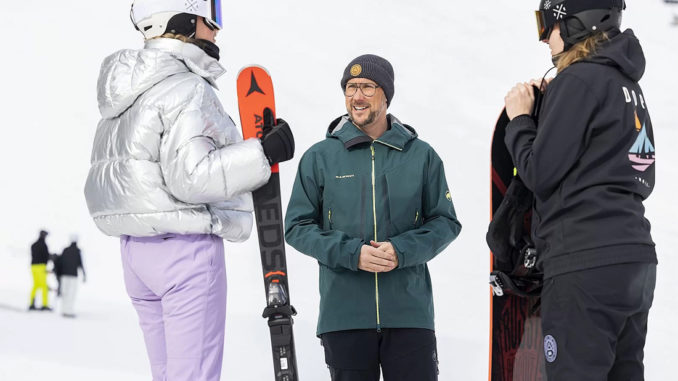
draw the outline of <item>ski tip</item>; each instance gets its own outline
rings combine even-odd
[[[239,76],[245,71],[249,69],[259,69],[263,70],[266,74],[270,76],[270,74],[266,68],[260,65],[255,64],[251,64],[243,67],[239,70],[238,75]]]

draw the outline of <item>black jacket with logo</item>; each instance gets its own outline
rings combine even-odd
[[[538,122],[526,115],[517,117],[508,125],[505,142],[523,182],[534,192],[533,237],[539,253],[539,267],[543,269],[546,278],[568,272],[621,263],[657,261],[648,221],[644,216],[643,202],[653,191],[655,176],[655,155],[653,130],[644,95],[638,83],[645,70],[645,59],[639,42],[630,29],[623,33],[612,33],[610,40],[601,45],[593,57],[565,68],[548,86]]]

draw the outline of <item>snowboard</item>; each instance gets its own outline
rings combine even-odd
[[[490,266],[492,291],[490,303],[490,336],[489,381],[546,381],[546,376],[541,321],[539,309],[540,302],[538,294],[519,295],[507,284],[512,282],[506,275],[512,270],[499,262],[492,251],[490,255],[491,261]],[[493,219],[515,175],[514,164],[504,142],[506,128],[510,120],[504,109],[496,124],[492,138],[491,151],[491,215]],[[522,217],[529,233],[531,210]],[[500,270],[503,276],[498,276]]]
[[[269,182],[252,193],[266,298],[266,305],[262,317],[267,318],[270,331],[275,376],[274,381],[298,381],[298,375],[293,333],[293,316],[297,313],[290,303],[287,274],[279,173],[278,163],[271,167],[272,172]],[[243,138],[261,138],[263,133],[265,110],[275,122],[275,105],[272,79],[264,68],[256,66],[242,68],[237,77],[237,95]]]

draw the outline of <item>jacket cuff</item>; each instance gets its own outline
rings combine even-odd
[[[355,249],[353,251],[349,258],[349,269],[353,271],[358,271],[358,266],[359,262],[360,254],[362,247],[365,243],[364,241],[357,239],[356,238],[357,245]]]
[[[506,128],[508,129],[514,126],[528,126],[533,127],[537,126],[532,116],[528,114],[522,114],[520,115],[515,117],[514,119],[509,122]]]
[[[401,268],[406,267],[405,261],[405,257],[402,250],[398,247],[397,238],[394,239],[389,239],[388,242],[390,242],[395,250],[398,261],[398,266],[395,268]]]

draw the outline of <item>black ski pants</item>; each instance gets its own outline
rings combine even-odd
[[[644,381],[644,348],[647,330],[648,315],[653,299],[656,277],[656,263],[629,263],[601,267],[559,275],[545,281],[542,293],[542,322],[547,375],[549,381]]]
[[[375,329],[365,330],[351,330],[326,333],[321,335],[321,341],[324,348],[326,362],[330,371],[331,381],[380,381],[380,366],[383,373],[384,381],[438,381],[438,366],[435,332],[427,329],[397,328],[387,328],[378,333]]]

